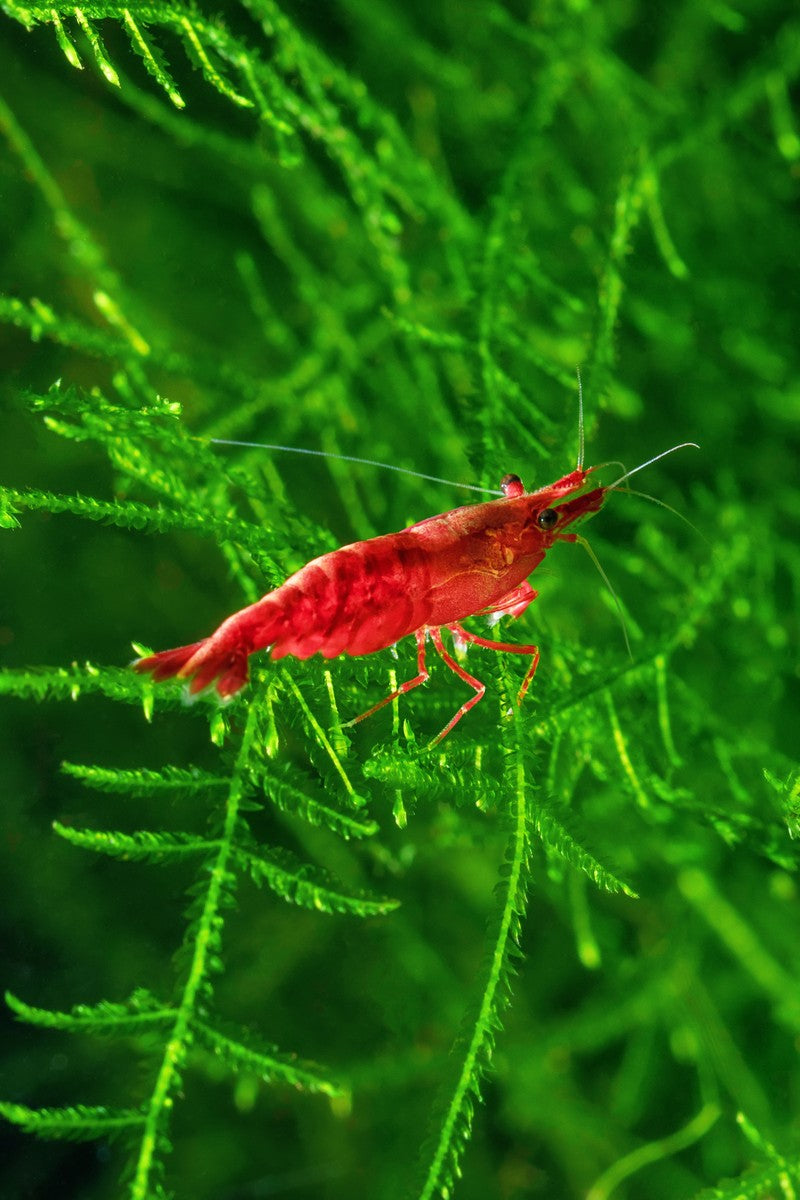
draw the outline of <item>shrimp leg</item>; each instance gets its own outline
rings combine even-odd
[[[416,630],[415,636],[417,644],[417,656],[418,674],[403,684],[365,712],[345,723],[342,727],[349,728],[375,713],[387,704],[416,687],[427,682],[429,678],[429,673],[425,660],[425,647],[426,637],[424,629]]]
[[[517,697],[517,704],[521,704],[537,669],[540,655],[538,647],[534,645],[524,645],[505,643],[488,640],[472,633],[456,622],[446,626],[456,637],[470,643],[492,650],[519,654],[530,655],[532,660]],[[471,703],[475,703],[474,699]]]
[[[438,626],[416,631],[418,674],[404,683],[372,707],[342,726],[349,728],[378,711],[387,704],[416,687],[427,682],[429,674],[425,659],[426,634],[430,636],[437,652],[447,666],[474,690],[475,694],[463,703],[448,723],[431,742],[429,746],[434,746],[448,734],[463,716],[481,700],[485,693],[485,685],[465,670],[451,655],[445,647]],[[470,632],[457,623],[452,623],[446,627],[456,638],[491,650],[530,655],[532,660],[517,698],[517,704],[521,703],[538,666],[539,650],[535,645],[521,645],[491,641]],[[531,589],[530,598],[523,593],[526,607],[537,594]],[[512,593],[510,599],[516,598]]]
[[[432,628],[429,632],[437,652],[448,667],[475,690],[475,695],[466,700],[448,723],[430,743],[429,748],[440,742],[453,728],[464,715],[480,701],[485,693],[485,685],[467,672],[453,658],[446,649],[442,641],[440,628]],[[452,631],[462,633],[458,626],[447,626]],[[472,640],[471,634],[466,640]]]

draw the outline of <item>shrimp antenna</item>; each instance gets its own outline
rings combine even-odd
[[[683,448],[700,448],[698,444],[690,442],[685,442],[672,447],[658,454],[624,474],[617,479],[612,484],[608,485],[609,489],[617,488],[623,482],[642,470],[669,455]]]
[[[308,448],[216,438],[210,439],[198,439],[213,444],[263,449],[281,452],[301,454],[325,458],[332,458],[337,460],[376,467],[445,485],[490,495],[503,496],[504,492],[445,479],[395,465],[367,458],[336,453]]]
[[[629,488],[618,488],[621,493],[644,499],[658,506],[663,508],[682,521],[696,534],[709,545],[713,544],[702,532],[699,528],[690,521],[685,515],[675,508],[658,498],[643,492]]]
[[[583,470],[585,450],[585,441],[584,418],[582,382],[579,365],[576,370],[578,389],[579,427],[579,445],[577,467],[579,471]]]
[[[625,472],[627,469],[621,460],[609,460],[604,462],[596,464],[591,470],[595,472],[611,466],[616,466],[621,467]]]
[[[586,551],[600,575],[613,601],[618,614],[626,647],[629,657],[633,658],[624,612],[620,601],[609,579],[596,554],[587,539],[576,532],[575,539]]]

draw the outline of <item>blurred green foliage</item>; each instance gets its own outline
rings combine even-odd
[[[24,6],[5,0],[0,55],[0,331],[4,359],[0,453],[4,983],[12,997],[3,1043],[3,1194],[12,1197],[330,1198],[444,1195],[457,1168],[462,1200],[794,1196],[799,1188],[798,762],[800,146],[796,120],[800,19],[788,3],[421,4],[358,0],[316,7],[259,0],[202,11],[179,3]],[[636,463],[688,438],[701,444],[638,475],[636,484],[692,521],[632,497],[614,496],[587,532],[624,606],[633,655],[627,657],[613,604],[579,549],[559,546],[534,580],[541,599],[502,636],[541,643],[542,663],[524,708],[508,716],[524,664],[471,650],[488,695],[433,756],[416,753],[462,701],[462,687],[442,668],[401,704],[348,731],[339,725],[415,671],[413,646],[359,660],[259,663],[253,686],[223,712],[204,699],[192,708],[126,670],[132,639],[160,648],[196,639],[314,555],[465,502],[455,488],[342,462],[209,447],[199,437],[250,439],[360,455],[493,488],[508,470],[541,485],[575,464],[577,364],[582,364],[589,461]],[[41,1146],[18,1127],[69,1138]]]

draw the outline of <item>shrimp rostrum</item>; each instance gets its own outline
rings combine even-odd
[[[425,648],[429,639],[446,666],[474,691],[433,741],[438,743],[484,695],[485,685],[465,670],[444,645],[441,632],[448,629],[456,642],[531,657],[518,697],[521,703],[540,660],[537,646],[490,641],[467,630],[461,622],[474,615],[519,617],[538,595],[527,580],[556,541],[576,541],[578,535],[566,531],[576,520],[600,510],[609,487],[584,489],[592,469],[579,467],[554,483],[528,494],[517,475],[503,478],[500,498],[457,508],[421,521],[401,531],[350,544],[315,558],[255,603],[231,615],[207,639],[138,659],[133,666],[158,681],[174,677],[186,680],[192,695],[214,685],[220,697],[227,700],[247,684],[249,655],[266,648],[274,660],[290,655],[304,660],[317,653],[328,659],[344,654],[362,656],[383,650],[412,634],[417,642],[417,673],[351,724],[429,680]]]

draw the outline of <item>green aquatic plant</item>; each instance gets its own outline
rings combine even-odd
[[[793,213],[800,151],[790,99],[800,71],[800,24],[788,5],[749,11],[693,3],[660,15],[622,3],[452,9],[358,0],[319,10],[256,0],[214,11],[175,3],[30,6],[3,0],[0,82],[3,228],[0,315],[6,345],[0,503],[4,564],[3,667],[7,1006],[2,1114],[14,1139],[3,1163],[8,1194],[203,1200],[294,1192],[307,1197],[763,1197],[800,1191],[797,1145],[797,906],[798,416],[795,278],[800,239]],[[195,640],[319,553],[465,502],[435,475],[494,489],[506,471],[543,485],[573,467],[578,443],[575,368],[580,363],[587,401],[587,460],[641,462],[680,440],[702,445],[637,477],[637,484],[690,519],[616,492],[586,530],[619,599],[613,600],[578,547],[560,546],[534,578],[541,599],[501,636],[540,643],[543,661],[523,707],[513,705],[526,664],[472,648],[469,662],[488,695],[433,752],[424,748],[462,698],[448,671],[354,728],[346,722],[414,673],[413,645],[359,659],[254,661],[250,686],[226,706],[132,673],[131,655]],[[300,445],[332,455],[316,461],[212,440]],[[421,471],[414,479],[335,458],[338,452]]]

